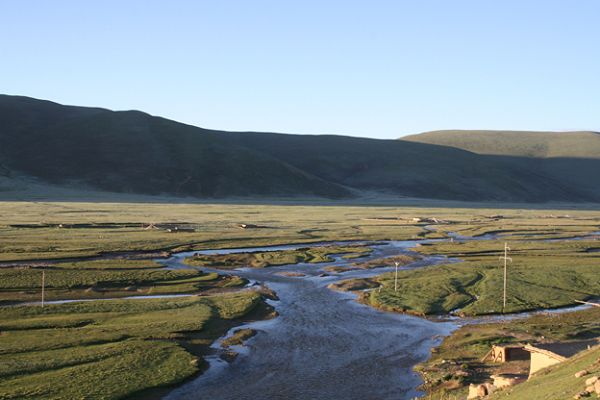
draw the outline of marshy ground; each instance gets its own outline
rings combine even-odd
[[[311,362],[315,370],[296,370],[302,376],[330,376],[329,384],[347,385],[351,381],[367,392],[377,383],[364,374],[374,373],[373,364],[384,366],[390,382],[399,382],[383,388],[379,398],[415,396],[419,378],[410,371],[415,364],[426,359],[429,348],[440,341],[431,332],[447,335],[451,328],[418,318],[380,312],[355,303],[348,295],[326,289],[330,283],[349,290],[372,288],[362,294],[362,301],[377,308],[421,315],[456,313],[466,316],[501,312],[501,271],[498,257],[506,241],[511,248],[508,312],[567,306],[600,294],[600,242],[595,234],[600,230],[600,212],[594,210],[492,209],[477,204],[469,208],[364,206],[66,203],[4,202],[0,210],[0,344],[2,364],[0,398],[54,398],[95,393],[104,398],[152,397],[206,369],[203,357],[212,355],[211,344],[229,329],[266,316],[269,308],[262,293],[244,287],[249,281],[267,281],[282,299],[272,304],[281,316],[251,336],[251,352],[235,361],[222,376],[214,367],[192,386],[206,393],[237,393],[227,379],[242,371],[248,380],[260,362],[290,360],[289,369]],[[484,347],[496,340],[497,326],[468,325],[445,341],[439,352],[450,357],[477,357]],[[550,323],[532,322],[535,334],[562,337],[555,326],[574,325],[574,334],[598,334],[598,316],[591,312],[552,318],[574,318],[578,321],[554,319]],[[44,270],[46,300],[104,299],[99,301],[38,306],[17,304],[39,301]],[[165,263],[166,256],[184,251],[202,254],[192,262],[200,267]],[[376,250],[368,241],[410,241],[411,252],[405,246],[390,253]],[[114,298],[168,294],[200,295],[192,297],[127,300],[108,300]],[[206,249],[253,248],[220,258],[203,254]],[[393,258],[400,255],[408,266],[399,271],[399,290],[394,292]],[[337,369],[341,364],[372,366],[349,378]],[[275,342],[282,351],[295,343],[300,352],[264,353],[264,347]],[[385,333],[385,341],[358,341],[357,337]],[[521,328],[509,325],[501,331],[510,339]],[[452,371],[431,378],[430,388],[445,386],[436,381]],[[277,371],[273,371],[270,389],[277,393]],[[313,347],[317,341],[327,344],[334,353]],[[267,246],[294,244],[274,252]],[[351,389],[349,398],[367,393]],[[334,364],[335,354],[356,354],[356,358],[342,355]],[[246,266],[270,268],[237,271]],[[308,393],[290,391],[291,398]],[[486,374],[486,367],[476,367],[476,372]],[[486,240],[464,240],[472,235]],[[261,227],[241,229],[240,224]],[[329,389],[312,383],[324,393]],[[460,354],[453,355],[459,342]],[[307,385],[299,382],[298,391]]]

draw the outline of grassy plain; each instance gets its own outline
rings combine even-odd
[[[261,296],[253,290],[213,296],[171,299],[119,300],[74,303],[41,307],[19,306],[0,308],[0,359],[0,399],[34,398],[38,399],[95,398],[108,399],[130,397],[146,389],[175,384],[196,373],[203,367],[201,356],[213,340],[223,334],[235,319],[245,316],[261,304]]]
[[[0,304],[22,301],[39,301],[41,297],[41,286],[42,270],[45,274],[45,300],[109,298],[142,295],[177,294],[205,292],[237,287],[245,284],[245,280],[235,276],[223,276],[216,273],[205,273],[196,269],[182,270],[167,270],[160,264],[147,260],[100,260],[96,261],[83,261],[52,264],[48,266],[0,267]]]
[[[510,267],[509,302],[506,311],[518,311],[541,307],[556,307],[572,304],[574,299],[584,299],[599,293],[600,286],[598,268],[600,242],[593,236],[583,241],[543,241],[590,235],[600,230],[600,212],[595,210],[559,209],[497,209],[474,203],[471,208],[447,207],[419,208],[415,207],[329,205],[318,206],[302,205],[93,203],[47,203],[3,202],[0,211],[0,259],[10,263],[19,260],[56,259],[63,261],[53,266],[49,282],[60,281],[59,290],[88,290],[88,296],[99,286],[126,288],[161,292],[191,292],[199,285],[208,283],[209,277],[193,271],[157,271],[151,261],[141,260],[135,265],[120,261],[115,264],[79,264],[71,271],[64,259],[71,257],[88,257],[114,253],[171,251],[329,241],[437,238],[447,238],[451,235],[478,236],[489,234],[501,235],[496,240],[469,242],[439,242],[417,248],[422,254],[440,254],[464,260],[459,263],[401,272],[401,290],[393,293],[390,274],[379,277],[383,290],[370,293],[369,302],[378,307],[421,314],[437,314],[458,310],[466,314],[500,313],[499,286],[501,282],[500,255],[505,240],[510,243],[514,260]],[[35,292],[39,271],[24,272],[14,268],[5,272],[10,278],[2,298],[13,300],[20,295],[27,299]],[[151,223],[183,224],[194,231],[174,233],[159,229],[143,229]],[[253,229],[239,229],[241,223],[259,226]],[[294,253],[285,262],[299,260]]]
[[[427,208],[414,206],[304,205],[197,204],[124,203],[47,202],[2,202],[0,209],[0,260],[5,261],[92,256],[113,252],[169,250],[198,250],[215,248],[314,242],[332,240],[355,240],[408,239],[428,237],[445,237],[445,232],[451,231],[466,235],[476,235],[501,231],[516,236],[520,234],[542,235],[549,238],[567,237],[590,233],[600,229],[600,212],[592,210],[504,209],[484,204],[454,203],[451,207],[433,206]],[[187,223],[195,232],[170,233],[165,230],[144,229],[150,223]],[[434,217],[449,223],[436,225],[439,234],[423,229],[429,222],[412,219]],[[96,223],[100,227],[68,228],[38,226],[43,223],[58,225]],[[250,223],[265,227],[256,229],[239,229],[238,223]],[[493,218],[501,213],[503,219]]]
[[[516,240],[506,237],[501,240],[440,242],[423,245],[415,249],[421,253],[431,255],[444,255],[459,262],[415,270],[400,271],[398,281],[398,291],[394,291],[394,276],[390,272],[377,278],[382,290],[371,291],[363,296],[363,301],[379,308],[422,315],[456,313],[463,315],[475,315],[518,312],[543,308],[553,308],[571,305],[577,300],[584,300],[598,296],[600,291],[600,243],[595,237],[588,240],[566,241],[559,240],[554,242]],[[507,304],[505,310],[502,305],[503,273],[499,258],[503,253],[504,241],[509,241],[512,261],[509,265],[508,278]]]
[[[0,375],[0,398],[58,398],[60,392],[77,399],[90,392],[100,398],[144,397],[144,388],[169,385],[179,382],[203,368],[197,361],[210,343],[260,304],[260,295],[246,292],[213,294],[244,283],[240,278],[226,278],[196,270],[166,270],[146,257],[164,252],[330,241],[442,238],[447,240],[451,234],[476,235],[499,232],[507,236],[495,241],[438,243],[416,248],[423,254],[439,254],[462,258],[463,262],[401,272],[401,291],[393,293],[389,273],[373,279],[383,288],[373,299],[393,309],[426,313],[443,313],[458,308],[469,314],[498,312],[499,254],[505,239],[513,248],[509,294],[509,311],[572,304],[573,300],[598,295],[598,241],[545,242],[533,239],[556,239],[586,235],[600,230],[600,212],[592,210],[498,209],[479,204],[472,207],[416,207],[337,205],[164,204],[154,203],[2,202],[0,212],[0,303],[39,300],[42,267],[46,271],[47,299],[99,298],[141,294],[198,293],[215,295],[180,299],[124,300],[54,305],[44,307],[0,306]],[[180,225],[193,230],[173,234],[163,229],[144,229],[150,224]],[[261,228],[239,229],[240,223],[257,225]],[[361,286],[355,282],[348,289]]]
[[[415,212],[421,215],[422,211],[401,209],[397,207],[289,206],[197,204],[85,203],[49,203],[3,202],[0,208],[0,261],[5,261],[92,256],[113,252],[167,250],[198,250],[216,248],[315,242],[325,240],[409,239],[424,234],[423,228],[407,220],[379,221],[367,218],[381,216],[413,216]],[[150,223],[187,223],[196,231],[192,232],[170,233],[165,230],[144,229]],[[40,222],[52,224],[91,223],[109,222],[113,224],[110,228],[78,228],[36,227]],[[251,223],[266,227],[254,229],[239,229],[238,223]],[[31,227],[22,227],[31,223]]]

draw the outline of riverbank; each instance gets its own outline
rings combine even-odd
[[[430,358],[426,361],[417,365],[414,369],[422,375],[424,383],[421,387],[427,394],[426,399],[443,399],[466,398],[469,384],[478,384],[490,381],[490,375],[504,373],[528,375],[530,362],[517,360],[505,363],[498,363],[484,358],[493,345],[508,345],[522,343],[533,343],[587,339],[600,337],[600,308],[591,308],[574,312],[538,314],[523,318],[502,320],[490,323],[475,322],[466,324],[446,337],[439,346],[433,349]],[[547,397],[535,397],[542,399]]]
[[[234,326],[274,316],[272,308],[265,303],[261,293],[247,290],[240,292],[209,296],[162,299],[94,301],[47,305],[43,307],[19,306],[0,308],[0,355],[4,361],[0,370],[0,393],[2,398],[99,398],[149,397],[155,390],[179,384],[205,370],[207,365],[203,358],[209,354],[211,344]]]
[[[81,390],[101,391],[104,384],[119,385],[120,375],[140,374],[130,382],[154,387],[150,391],[134,392],[136,396],[166,394],[169,399],[222,398],[285,396],[289,398],[345,397],[356,398],[409,399],[423,394],[416,388],[422,381],[411,369],[430,355],[430,350],[456,327],[456,322],[437,322],[395,313],[383,313],[355,302],[349,294],[331,291],[327,286],[348,279],[372,279],[384,295],[404,303],[391,293],[393,264],[369,262],[399,255],[416,256],[407,249],[411,248],[421,253],[400,268],[401,292],[411,297],[415,310],[458,311],[443,299],[490,293],[498,289],[484,278],[474,285],[447,286],[448,293],[437,289],[446,286],[443,275],[434,280],[435,271],[461,274],[478,268],[492,275],[498,272],[496,241],[470,251],[461,244],[465,236],[476,235],[485,240],[499,234],[535,240],[541,246],[548,240],[587,235],[598,230],[600,213],[593,211],[512,210],[328,206],[197,205],[73,203],[10,203],[0,211],[4,225],[0,225],[0,260],[25,260],[17,264],[0,268],[0,300],[9,303],[40,301],[42,274],[44,270],[46,300],[84,299],[96,301],[48,306],[61,307],[62,312],[1,320],[0,328],[13,327],[11,335],[0,335],[0,341],[24,332],[23,345],[33,344],[32,350],[0,354],[1,361],[23,356],[23,365],[34,359],[48,362],[20,375],[13,370],[7,379],[41,390],[51,390],[43,382],[75,386],[78,379],[89,380],[95,388],[82,385]],[[303,258],[299,264],[272,265],[268,268],[225,270],[185,266],[183,259],[196,253],[217,254],[292,249],[336,243],[341,246],[367,244],[374,250],[353,261],[335,253],[317,264]],[[231,295],[252,282],[267,283],[282,299],[274,304],[281,315],[275,320],[244,323],[252,311],[238,318],[224,319],[205,299]],[[599,255],[592,244],[562,253],[562,245],[531,249],[539,260],[558,254],[562,265],[551,266],[566,277],[579,276],[579,269],[593,271],[592,258]],[[232,363],[224,362],[207,339],[193,336],[214,324],[224,329],[215,329],[213,338],[236,329],[251,329],[257,333],[248,341],[248,349]],[[520,291],[517,296],[533,306],[564,302],[564,298]],[[62,331],[62,338],[75,340],[88,331],[101,338],[98,342],[67,345],[46,340]],[[204,294],[198,297],[101,301],[97,299],[157,294]],[[183,361],[201,356],[212,366],[199,376],[203,362],[192,368]],[[152,228],[162,222],[188,227],[180,233]],[[113,355],[102,360],[93,346],[110,346]],[[163,357],[154,358],[143,355],[155,341]],[[97,362],[104,381],[86,375]],[[569,279],[570,288],[581,294],[585,282]],[[448,250],[441,247],[429,239],[453,240]],[[120,332],[125,336],[107,341],[101,336]],[[449,261],[468,258],[459,270]],[[176,390],[155,390],[179,381]],[[144,256],[153,254],[170,257],[151,261]],[[109,398],[121,396],[107,389],[102,396]],[[488,266],[475,257],[488,254]],[[41,266],[30,260],[54,259]],[[526,266],[518,267],[519,277],[526,275]],[[102,367],[112,363],[120,367],[113,371]],[[9,325],[10,320],[23,321],[26,325]],[[46,398],[59,397],[58,392],[47,392]],[[160,325],[163,320],[181,332]],[[474,300],[473,310],[485,309]],[[71,257],[100,257],[96,259],[67,259]],[[23,307],[0,307],[2,312]],[[187,301],[200,303],[193,306],[182,306]],[[169,253],[153,253],[160,249],[170,249]],[[107,311],[92,312],[95,306]],[[155,310],[156,303],[167,307]]]
[[[479,384],[491,381],[491,375],[498,374],[526,377],[529,371],[529,362],[523,361],[496,364],[482,359],[494,344],[508,345],[518,343],[558,341],[600,337],[600,312],[598,308],[573,312],[537,313],[528,317],[518,317],[518,313],[553,308],[557,311],[576,305],[577,301],[595,298],[600,292],[599,268],[600,264],[596,249],[600,246],[596,235],[587,235],[556,239],[516,239],[506,232],[501,241],[491,235],[483,240],[473,240],[462,235],[459,240],[427,242],[412,249],[425,256],[444,256],[456,263],[413,269],[401,269],[397,274],[390,272],[374,277],[344,280],[332,285],[333,289],[354,291],[359,302],[381,310],[421,316],[446,315],[471,316],[475,319],[453,319],[459,324],[467,324],[445,338],[441,346],[433,349],[429,360],[416,366],[424,381],[420,388],[426,392],[426,399],[454,399],[467,396],[469,384]],[[501,293],[501,270],[497,264],[505,241],[509,242],[513,258],[509,270],[509,296],[505,321],[500,315],[503,310],[500,295],[495,298],[490,293]],[[484,315],[498,315],[491,324],[477,318]]]
[[[347,294],[331,291],[327,286],[343,277],[322,272],[332,265],[349,265],[357,262],[340,254],[333,256],[333,261],[319,264],[305,263],[259,268],[244,268],[233,272],[249,280],[263,282],[276,291],[280,299],[275,305],[280,317],[266,323],[249,324],[241,327],[259,332],[251,340],[249,353],[241,354],[233,364],[225,365],[218,359],[211,360],[211,366],[205,374],[171,392],[165,400],[217,398],[224,399],[249,398],[333,398],[342,397],[352,399],[370,395],[382,399],[412,398],[421,394],[416,388],[421,380],[412,370],[413,365],[428,356],[430,348],[453,328],[453,323],[439,323],[402,315],[378,312],[354,302]],[[403,251],[410,243],[385,243],[373,245],[373,253],[362,261],[390,256]],[[377,274],[379,269],[354,269],[344,272],[342,276],[363,276]],[[178,266],[178,259],[169,260],[169,265]],[[188,256],[181,253],[180,258]]]
[[[577,237],[549,242],[545,241],[526,241],[507,236],[502,239],[438,241],[423,242],[412,250],[425,256],[447,257],[448,263],[420,268],[402,268],[397,274],[388,271],[369,280],[377,284],[377,289],[360,293],[359,300],[378,309],[424,316],[433,315],[443,315],[474,316],[522,312],[567,307],[597,296],[600,292],[600,254],[594,250],[600,247],[600,241]],[[498,259],[503,253],[505,241],[510,245],[511,262],[508,268],[508,293],[506,307],[502,303],[503,283],[503,273]]]
[[[137,296],[151,296],[165,294],[179,294],[210,293],[244,287],[247,281],[233,275],[226,276],[215,273],[206,273],[196,269],[166,270],[163,265],[153,260],[120,259],[118,260],[101,260],[57,263],[50,266],[25,266],[0,268],[0,305],[7,305],[25,302],[41,301],[41,283],[44,278],[44,297],[46,301],[86,299],[100,299]]]

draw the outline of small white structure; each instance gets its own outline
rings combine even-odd
[[[574,341],[554,343],[542,343],[531,345],[526,345],[523,349],[531,353],[531,357],[529,376],[530,377],[538,371],[549,366],[562,362],[580,352],[598,344],[598,340],[594,339],[590,340]]]

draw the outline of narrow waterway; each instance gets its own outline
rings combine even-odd
[[[405,315],[382,312],[355,302],[352,294],[335,292],[326,287],[329,283],[343,279],[374,276],[388,269],[357,270],[331,276],[322,276],[324,267],[331,265],[344,265],[353,262],[337,256],[335,262],[319,264],[299,264],[261,269],[243,269],[232,272],[250,280],[264,283],[277,292],[280,300],[272,303],[280,315],[277,319],[248,324],[260,332],[247,343],[247,349],[231,364],[222,361],[217,354],[209,359],[211,366],[206,373],[170,393],[165,399],[366,399],[412,399],[420,394],[416,387],[421,383],[420,377],[412,371],[414,365],[428,357],[431,347],[436,345],[457,326],[452,321],[438,322]],[[404,253],[417,242],[407,241],[373,245],[373,253],[366,260]],[[449,260],[441,257],[430,257],[403,268],[416,268]],[[182,253],[162,262],[170,268],[182,268],[181,260],[191,253]],[[207,251],[202,253],[230,253],[239,251],[276,250],[280,247]],[[285,277],[280,272],[302,272],[305,277]],[[284,248],[307,247],[301,244]]]
[[[213,345],[216,354],[207,357],[211,367],[203,374],[166,395],[165,400],[193,399],[381,399],[413,399],[421,394],[417,389],[422,379],[411,369],[429,356],[431,348],[437,345],[459,325],[525,317],[537,312],[567,312],[590,307],[585,305],[552,310],[542,310],[509,315],[466,318],[451,316],[441,317],[434,320],[383,312],[356,302],[353,294],[333,291],[327,288],[328,284],[345,279],[371,277],[394,269],[387,267],[365,270],[352,270],[337,274],[327,274],[324,268],[330,266],[347,266],[356,261],[363,261],[401,254],[415,254],[408,250],[421,243],[443,239],[428,240],[377,242],[330,242],[188,252],[177,253],[166,259],[156,259],[168,269],[191,268],[183,263],[184,259],[196,253],[216,254],[293,249],[329,244],[333,245],[366,244],[374,250],[371,254],[358,260],[348,260],[337,254],[333,262],[316,264],[304,263],[259,269],[243,268],[232,271],[214,270],[222,274],[234,274],[249,279],[249,286],[256,283],[265,284],[276,292],[281,300],[270,302],[280,314],[278,318],[243,325],[257,330],[258,334],[247,342],[245,346],[234,346],[240,354],[232,364],[220,359],[220,340]],[[401,268],[409,269],[444,263],[461,261],[440,256],[425,256],[420,260]],[[451,234],[453,240],[493,240],[496,235],[484,235],[474,238]],[[192,296],[184,295],[133,296],[126,299],[163,298]],[[104,301],[109,299],[52,300],[46,304],[82,301]],[[304,276],[284,276],[285,272],[300,273]],[[581,240],[577,237],[562,240]]]

